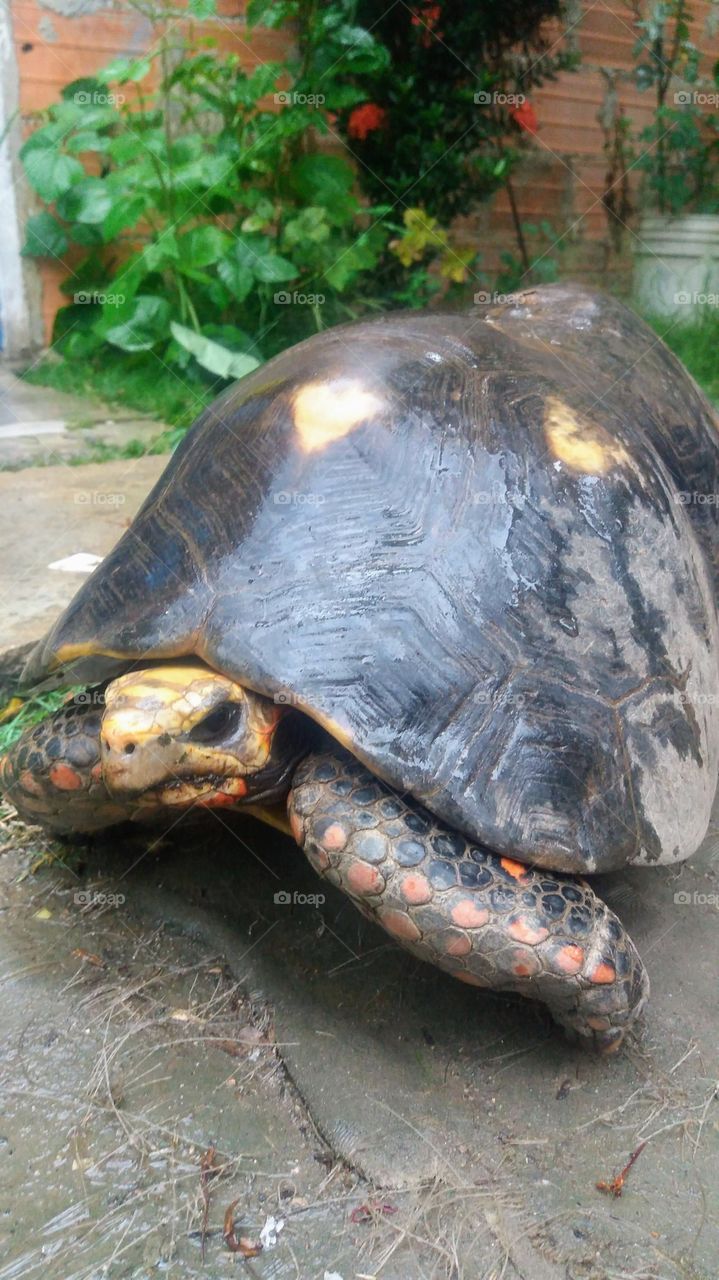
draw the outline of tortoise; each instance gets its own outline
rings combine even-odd
[[[585,878],[595,873],[685,860],[705,837],[717,781],[719,690],[716,599],[719,454],[716,414],[685,370],[652,331],[621,303],[577,284],[533,288],[462,313],[399,313],[326,330],[275,357],[233,386],[199,417],[131,525],[28,660],[26,684],[90,685],[19,741],[3,762],[4,786],[22,816],[58,832],[87,832],[129,819],[174,821],[184,811],[221,806],[252,813],[290,832],[316,870],[409,951],[469,984],[539,998],[574,1039],[603,1052],[615,1051],[645,1006],[650,985],[634,943]]]

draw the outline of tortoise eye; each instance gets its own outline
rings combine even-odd
[[[228,701],[218,705],[202,720],[192,728],[188,735],[190,741],[202,744],[209,744],[225,738],[236,729],[242,719],[243,709],[241,704]]]

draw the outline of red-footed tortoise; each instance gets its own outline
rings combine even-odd
[[[615,1049],[645,1003],[649,987],[641,959],[621,924],[583,878],[594,872],[681,860],[693,854],[707,830],[717,779],[719,692],[716,596],[719,445],[714,412],[680,364],[648,328],[620,303],[576,286],[549,286],[464,314],[399,314],[325,331],[284,353],[236,384],[202,415],[118,545],[89,579],[28,663],[27,682],[101,683],[26,733],[4,762],[4,786],[22,816],[60,832],[89,831],[127,819],[156,819],[193,806],[247,808],[275,823],[285,801],[292,834],[317,871],[409,950],[467,983],[543,999],[559,1022],[596,1048]]]

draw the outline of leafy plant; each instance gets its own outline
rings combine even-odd
[[[634,49],[636,61],[634,79],[640,89],[654,91],[655,105],[653,120],[638,136],[640,155],[637,165],[643,176],[643,203],[664,215],[675,215],[684,210],[710,213],[719,211],[719,183],[716,178],[719,155],[719,115],[704,108],[713,100],[716,104],[719,85],[719,63],[714,67],[713,93],[702,93],[693,87],[699,83],[699,53],[691,38],[692,14],[687,0],[662,0],[645,5],[642,0],[632,0],[630,6],[638,36]],[[691,88],[677,88],[680,83]]]
[[[525,250],[523,254],[516,254],[506,250],[500,254],[502,268],[496,280],[496,292],[504,294],[512,293],[522,287],[526,287],[528,274],[533,283],[552,283],[558,279],[561,255],[568,243],[547,219],[538,224],[522,222],[522,234]]]
[[[242,375],[270,354],[332,322],[356,314],[349,298],[359,275],[373,268],[389,235],[355,195],[353,169],[342,156],[306,152],[306,142],[317,125],[318,111],[302,94],[278,90],[287,68],[276,62],[245,73],[237,57],[179,44],[171,52],[163,41],[155,52],[139,60],[116,59],[99,77],[70,83],[21,150],[30,183],[49,207],[28,220],[25,255],[71,257],[73,266],[63,288],[73,299],[57,318],[56,336],[65,355],[86,357],[107,344],[128,353],[151,352],[180,371],[195,361],[221,380]],[[148,88],[153,73],[159,87]]]
[[[21,148],[28,179],[45,206],[27,222],[26,256],[60,258],[69,268],[63,288],[69,300],[56,319],[55,343],[67,358],[102,364],[110,351],[122,354],[129,370],[169,374],[199,402],[206,387],[240,376],[284,347],[322,328],[373,309],[424,305],[439,293],[451,301],[479,264],[479,253],[455,242],[450,223],[505,184],[509,192],[524,271],[532,269],[509,176],[537,122],[526,92],[561,67],[574,64],[573,54],[552,54],[541,21],[562,15],[562,0],[466,5],[460,0],[385,10],[378,0],[249,0],[247,22],[291,26],[296,37],[285,60],[245,71],[235,55],[219,52],[209,40],[177,39],[173,23],[145,57],[116,59],[101,74],[70,83]],[[145,16],[162,23],[174,12],[152,0],[130,0]],[[189,0],[189,14],[203,18],[214,12],[214,0]]]

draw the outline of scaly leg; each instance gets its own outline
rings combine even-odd
[[[617,918],[586,883],[564,875],[530,868],[489,851],[443,825],[409,799],[400,799],[345,751],[309,756],[297,769],[289,799],[289,817],[295,838],[319,874],[346,892],[359,909],[415,955],[476,986],[513,992],[546,1002],[555,1020],[590,1046],[607,1053],[616,1050],[646,1002],[650,984],[636,948]]]

